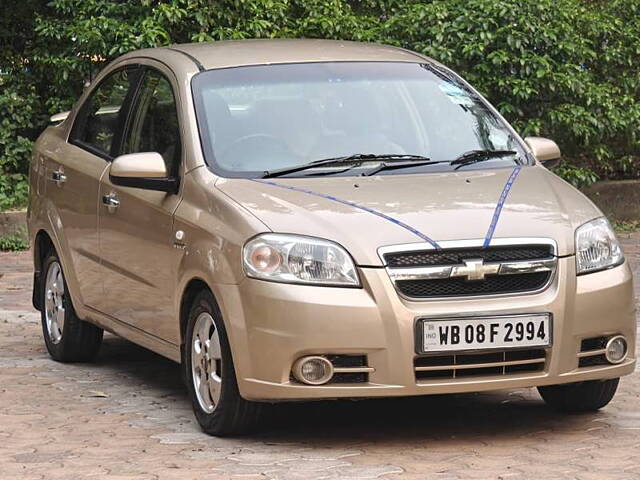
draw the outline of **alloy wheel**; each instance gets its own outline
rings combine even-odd
[[[221,345],[218,330],[212,317],[208,312],[203,312],[196,319],[193,332],[191,346],[191,369],[194,388],[199,405],[207,413],[213,413],[220,399],[222,383],[222,360]]]
[[[65,309],[63,300],[65,293],[64,281],[61,266],[56,260],[50,264],[45,281],[45,313],[47,334],[53,344],[57,344],[61,341],[64,327]]]

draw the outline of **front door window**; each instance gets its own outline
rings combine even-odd
[[[169,81],[160,73],[154,70],[149,70],[145,73],[141,86],[136,109],[133,115],[124,144],[123,153],[158,152],[163,158],[170,176],[176,176],[181,154],[180,133],[175,98]]]
[[[82,106],[71,135],[72,142],[103,156],[111,156],[116,147],[117,137],[121,129],[121,125],[125,116],[123,109],[131,88],[135,83],[136,69],[127,68],[115,72],[106,78],[92,93]]]

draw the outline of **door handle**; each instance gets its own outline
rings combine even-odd
[[[102,198],[102,202],[107,208],[109,212],[110,213],[114,213],[119,206],[120,205],[120,201],[118,199],[116,194],[112,192],[112,193],[103,196]]]
[[[61,168],[59,168],[59,169],[53,172],[52,175],[52,180],[56,183],[58,187],[61,187],[63,183],[67,181],[67,176],[66,176]]]

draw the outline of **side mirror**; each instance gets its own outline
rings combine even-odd
[[[174,193],[177,193],[179,185],[178,179],[169,177],[166,168],[165,163],[161,155],[155,152],[144,152],[121,155],[113,160],[109,171],[110,181],[115,185]]]
[[[561,160],[561,152],[557,144],[552,140],[540,137],[525,137],[525,141],[531,150],[536,159],[548,168],[552,168],[558,165]]]
[[[52,116],[51,116],[49,120],[51,124],[59,124],[66,120],[70,113],[70,111],[66,111],[64,112],[58,113]]]

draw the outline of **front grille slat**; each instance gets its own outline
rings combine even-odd
[[[550,275],[549,271],[530,274],[498,275],[487,276],[483,281],[471,281],[461,278],[451,278],[432,280],[400,280],[395,283],[399,291],[406,296],[418,298],[484,295],[525,292],[540,289],[548,282]]]
[[[525,245],[519,246],[479,248],[465,248],[441,250],[430,250],[386,253],[384,257],[386,264],[390,267],[404,267],[437,266],[459,264],[465,259],[474,258],[482,258],[486,262],[497,262],[514,261],[535,260],[553,257],[553,249],[551,245]]]
[[[522,293],[543,290],[550,282],[556,269],[555,251],[553,243],[530,244],[483,247],[447,248],[438,250],[430,249],[406,251],[388,251],[382,254],[383,258],[397,290],[405,297],[420,299]],[[479,268],[485,267],[486,273],[478,279],[469,280],[469,275],[460,274],[460,267],[467,268],[471,260],[482,261]],[[534,268],[537,262],[546,262],[545,268]],[[524,265],[524,269],[519,271],[511,266]],[[495,265],[502,265],[503,270],[495,270]],[[494,270],[489,270],[492,265]]]
[[[449,365],[424,367],[415,367],[416,371],[432,371],[445,369],[458,370],[473,369],[478,368],[501,367],[520,365],[526,365],[540,363],[540,359],[534,359],[510,361],[487,363],[466,363]]]
[[[483,353],[468,353],[422,356],[415,358],[414,363],[415,376],[417,381],[447,378],[454,378],[474,376],[500,376],[519,373],[543,372],[546,362],[546,351],[542,349],[524,349],[526,350],[503,351]]]
[[[580,352],[586,352],[603,349],[605,349],[608,338],[603,336],[602,337],[598,337],[583,339],[581,342],[581,347]]]
[[[605,354],[601,354],[597,355],[584,357],[579,358],[579,367],[582,368],[596,366],[610,365],[606,358]]]
[[[582,368],[598,366],[610,365],[609,361],[608,361],[604,352],[609,337],[602,336],[600,337],[586,338],[581,341],[580,350],[578,357],[578,367]]]

